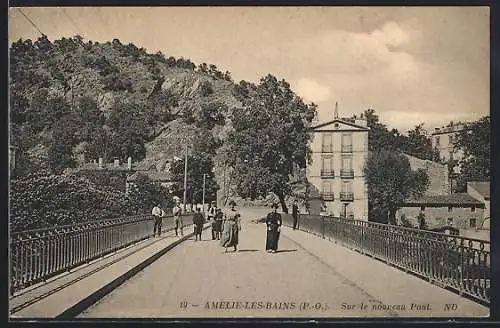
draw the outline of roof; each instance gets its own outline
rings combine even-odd
[[[453,193],[455,194],[443,195],[432,195],[424,196],[418,199],[411,199],[404,202],[402,206],[427,206],[431,207],[450,206],[477,206],[479,207],[484,206],[484,203],[474,198],[466,193]]]
[[[468,182],[467,184],[475,190],[482,196],[486,199],[484,200],[489,200],[490,198],[490,182]]]
[[[369,131],[369,128],[364,126],[358,125],[351,122],[339,119],[334,119],[334,120],[324,123],[311,127],[312,130],[329,125],[333,123],[341,123],[350,126],[354,128],[360,129],[365,131]]]
[[[138,171],[133,174],[127,178],[127,181],[131,182],[136,181],[139,175],[146,175],[151,181],[170,182],[171,182],[173,178],[171,173],[169,172],[148,171]]]
[[[115,166],[114,164],[103,164],[103,168],[100,168],[98,164],[94,163],[85,163],[76,169],[76,170],[81,171],[103,170],[124,171],[130,171],[126,165]]]

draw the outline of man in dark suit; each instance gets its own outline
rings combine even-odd
[[[297,203],[297,199],[295,199],[292,206],[293,225],[293,230],[296,230],[298,227],[298,223],[299,211]]]

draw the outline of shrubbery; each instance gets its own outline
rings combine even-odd
[[[73,175],[45,175],[33,174],[11,181],[10,192],[10,231],[17,231],[73,224],[128,215],[132,214],[132,203],[124,193],[108,187],[98,186],[84,178]]]

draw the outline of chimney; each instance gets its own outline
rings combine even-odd
[[[334,115],[334,119],[338,119],[338,102],[336,102],[335,105]]]
[[[132,168],[132,158],[129,156],[127,160],[127,166],[128,170],[131,170]]]
[[[104,158],[100,157],[99,156],[98,163],[99,168],[103,168],[103,159]]]
[[[114,167],[119,167],[119,159],[115,159],[114,162]]]
[[[362,118],[355,118],[355,124],[360,126],[367,127],[367,123],[366,119]]]

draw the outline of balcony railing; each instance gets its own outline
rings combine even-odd
[[[152,236],[153,232],[154,221],[151,215],[137,216],[102,220],[79,224],[70,225],[12,233],[10,237],[10,274],[11,293],[47,279],[61,273],[127,246],[148,238]],[[170,217],[164,217],[162,224],[162,231],[168,231],[174,229],[174,220]],[[191,225],[189,220],[185,218],[186,226]]]
[[[354,178],[354,170],[352,169],[341,169],[340,174],[341,178],[345,178],[350,179]]]
[[[321,170],[321,177],[324,178],[333,178],[335,177],[334,170]]]
[[[323,200],[326,201],[334,201],[335,197],[334,198],[334,193],[332,192],[322,192],[321,195]]]
[[[340,195],[340,200],[343,201],[353,201],[354,199],[354,194],[351,192],[341,192]]]
[[[325,153],[333,153],[333,145],[322,145],[322,152]]]
[[[344,153],[352,153],[353,149],[352,145],[342,145],[341,148],[341,152]]]
[[[379,259],[404,271],[412,273],[421,278],[432,282],[437,286],[455,291],[461,295],[466,295],[480,303],[486,305],[490,304],[491,259],[490,242],[482,240],[457,236],[429,231],[357,220],[351,220],[315,215],[301,215],[299,219],[299,229],[316,235],[322,238],[337,242],[361,253]],[[284,225],[293,227],[293,217],[289,214],[282,214]]]

